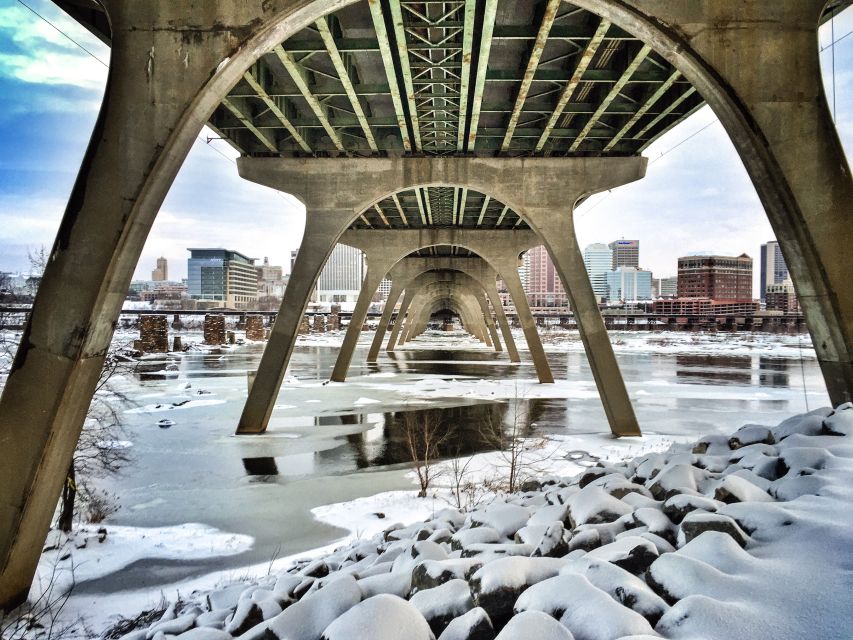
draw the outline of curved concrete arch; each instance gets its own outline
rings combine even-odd
[[[661,0],[573,0],[575,5],[598,14],[650,44],[698,90],[724,126],[751,179],[775,233],[792,277],[833,405],[853,400],[853,293],[847,285],[849,265],[844,258],[853,239],[848,213],[853,194],[850,167],[829,110],[822,79],[817,30],[827,0],[680,3]],[[773,73],[759,71],[761,61],[772,61]]]

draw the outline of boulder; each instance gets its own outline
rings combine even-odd
[[[658,557],[658,550],[650,541],[638,536],[628,536],[590,551],[586,557],[590,559],[609,562],[635,575],[642,574]]]
[[[557,574],[566,561],[562,559],[547,558],[510,557],[495,560],[485,565],[474,573],[470,581],[471,591],[475,605],[483,608],[496,628],[501,628],[511,616],[514,605],[519,595],[532,585]]]
[[[491,621],[484,609],[477,607],[458,617],[449,623],[439,638],[439,640],[494,640],[495,634]]]
[[[495,640],[574,640],[574,637],[568,629],[550,616],[538,611],[526,611],[513,617]]]
[[[435,588],[453,579],[462,579],[466,580],[478,569],[483,565],[482,561],[475,558],[462,558],[458,559],[436,560],[423,561],[416,566],[411,577],[411,589],[413,594],[422,590]]]
[[[360,638],[375,640],[393,640],[399,638],[410,640],[434,640],[435,638],[426,621],[417,609],[410,603],[396,596],[384,594],[372,597],[350,608],[326,627],[321,636],[321,640],[353,640]]]
[[[439,635],[453,619],[470,611],[474,606],[469,585],[465,580],[455,579],[434,588],[417,592],[410,598],[410,602],[425,618],[434,634]]]
[[[683,546],[690,542],[707,531],[714,531],[723,533],[728,535],[743,548],[749,539],[747,535],[734,519],[726,515],[706,513],[691,513],[682,521],[678,538],[679,546]]]

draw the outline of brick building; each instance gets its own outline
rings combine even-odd
[[[749,302],[753,301],[752,288],[752,258],[744,254],[735,257],[727,256],[692,256],[678,258],[678,298],[706,298],[719,301],[730,301]]]

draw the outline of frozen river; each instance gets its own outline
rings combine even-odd
[[[575,337],[548,341],[549,358],[558,384],[537,385],[531,363],[510,364],[505,354],[496,354],[457,336],[446,349],[435,348],[444,342],[429,338],[390,357],[383,354],[378,365],[365,366],[366,341],[356,353],[347,383],[325,384],[338,352],[333,340],[297,346],[268,432],[260,436],[233,436],[247,391],[247,370],[256,369],[263,346],[247,345],[221,352],[195,352],[148,363],[151,369],[173,368],[171,376],[128,381],[125,390],[134,404],[123,414],[135,461],[118,476],[108,479],[108,488],[118,496],[121,506],[111,523],[147,527],[195,522],[254,537],[253,549],[242,554],[205,561],[141,561],[116,574],[78,585],[77,593],[107,592],[156,585],[216,569],[237,568],[321,546],[347,533],[313,520],[310,508],[392,489],[409,489],[400,426],[402,413],[440,407],[445,420],[460,427],[453,445],[466,452],[478,448],[477,427],[490,414],[520,416],[531,435],[572,434],[605,439],[609,431],[586,361]],[[745,422],[776,423],[786,416],[829,403],[812,350],[795,338],[735,341],[724,336],[705,342],[676,335],[673,340],[633,336],[615,337],[617,355],[644,432],[679,436],[731,431]],[[158,428],[157,422],[165,417],[176,423],[168,429]]]

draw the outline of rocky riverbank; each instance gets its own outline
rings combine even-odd
[[[211,592],[198,593],[147,618],[144,626],[122,636],[127,640],[356,640],[429,640],[555,639],[603,640],[652,638],[845,638],[853,626],[850,562],[853,539],[853,441],[853,404],[792,417],[773,428],[747,424],[728,437],[714,436],[621,463],[600,463],[574,478],[548,478],[525,485],[526,491],[503,497],[469,512],[442,508],[427,521],[408,526],[390,525],[382,533],[252,582],[236,582]]]

